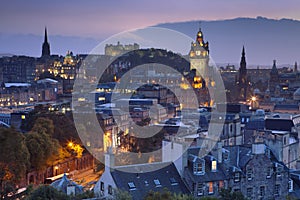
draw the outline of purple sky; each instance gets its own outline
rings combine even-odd
[[[215,20],[230,19],[240,17],[248,17],[255,18],[259,16],[275,19],[286,18],[300,20],[300,15],[299,11],[300,5],[300,0],[151,0],[149,1],[135,0],[51,0],[47,1],[39,0],[0,0],[0,54],[5,54],[10,53],[20,55],[27,55],[37,57],[41,55],[41,46],[43,41],[44,27],[47,26],[49,39],[51,48],[51,53],[64,55],[67,50],[71,50],[75,53],[88,53],[98,44],[105,39],[113,35],[121,32],[168,22],[179,22],[195,20]],[[224,51],[220,48],[211,49],[214,54],[217,61],[224,62],[239,62],[234,56],[221,57]],[[284,58],[285,55],[281,55],[283,59],[270,51],[271,56],[281,59],[285,63],[290,63],[298,60],[297,56],[289,56],[292,58]],[[256,57],[248,59],[253,63],[271,63],[270,59],[263,60]],[[241,45],[231,50],[239,57]],[[256,51],[250,48],[247,48],[248,55]],[[216,41],[210,41],[212,45]],[[209,31],[204,30],[205,34]],[[205,38],[209,38],[208,34]]]
[[[43,27],[47,25],[50,34],[57,35],[103,38],[122,31],[130,29],[139,28],[159,23],[195,20],[206,20],[225,19],[239,17],[250,17],[263,16],[276,19],[287,18],[300,19],[300,14],[299,12],[300,4],[299,0],[214,0],[153,0],[149,1],[133,0],[75,0],[69,1],[51,0],[47,1],[35,0],[2,0],[0,3],[0,32],[12,34],[34,34],[41,35]]]

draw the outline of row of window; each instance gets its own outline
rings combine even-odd
[[[207,185],[204,183],[198,183],[197,186],[197,190],[196,188],[197,194],[197,196],[201,196],[204,195],[204,192],[207,187],[208,191],[208,194],[213,194],[215,192],[214,189],[214,182],[208,182]],[[221,190],[221,188],[224,188],[224,181],[219,181],[218,184],[218,190]]]
[[[111,185],[108,185],[108,194],[112,195],[113,193],[113,189]],[[104,182],[101,182],[100,185],[100,189],[103,193],[105,189],[104,186]]]
[[[251,181],[253,178],[253,170],[252,168],[248,168],[246,172],[246,177],[248,181]],[[269,166],[268,168],[267,166],[266,173],[266,177],[267,179],[271,178],[273,171],[273,167]],[[281,177],[282,170],[283,170],[282,166],[277,166],[276,169],[275,174],[276,172],[276,177]],[[239,182],[241,177],[240,178],[240,173],[238,172],[236,172],[234,176],[234,182]]]
[[[260,186],[258,189],[258,193],[260,197],[261,197],[265,196],[266,192],[266,186]],[[246,195],[248,198],[252,198],[254,194],[254,189],[252,187],[248,187],[250,188],[247,188],[247,192]],[[276,196],[280,195],[280,185],[278,184],[276,184],[274,190],[274,195]]]

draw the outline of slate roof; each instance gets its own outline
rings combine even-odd
[[[52,183],[51,184],[52,187],[56,188],[56,189],[65,193],[67,193],[67,187],[73,185],[71,186],[75,186],[75,193],[78,194],[83,193],[83,187],[79,185],[78,185],[74,182],[67,178],[66,174],[64,174],[64,175],[61,179],[57,180]]]
[[[136,165],[121,167],[116,168],[111,174],[116,184],[118,189],[124,190],[130,193],[134,200],[138,200],[143,199],[149,191],[161,191],[166,187],[170,192],[187,194],[189,192],[187,188],[183,182],[174,164],[172,163],[152,163],[150,164],[148,163],[143,165]],[[160,185],[155,185],[154,179],[159,181]],[[130,188],[130,184],[132,187],[132,182],[135,187]],[[154,171],[149,171],[149,170],[158,168]]]
[[[188,151],[188,156],[189,154],[188,160],[189,158],[189,164],[190,164],[186,170],[186,175],[188,175],[193,181],[194,182],[205,182],[214,181],[223,180],[227,179],[227,174],[226,169],[224,163],[218,163],[217,161],[217,169],[216,171],[212,171],[211,168],[211,161],[212,161],[217,159],[210,155],[206,156],[203,158],[199,158],[198,156],[200,149],[201,148],[189,148]],[[193,172],[193,168],[192,164],[195,162],[201,162],[201,160],[203,161],[204,159],[205,163],[205,172],[204,174],[196,175]]]

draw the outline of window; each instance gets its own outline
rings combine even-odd
[[[275,195],[279,195],[280,193],[280,185],[278,184],[275,185],[274,193]]]
[[[229,151],[225,151],[223,157],[224,161],[228,161],[229,157]]]
[[[247,196],[248,198],[252,198],[253,190],[253,188],[247,188]]]
[[[213,188],[213,182],[209,182],[209,194],[213,194],[214,193]]]
[[[280,177],[281,175],[282,170],[283,170],[281,165],[278,164],[276,167],[276,173],[277,177]]]
[[[102,182],[101,181],[100,186],[101,191],[104,191],[104,182]]]
[[[289,192],[293,192],[293,181],[294,180],[290,179],[289,180],[288,186]]]
[[[198,183],[197,188],[197,196],[202,196],[203,195],[203,191],[204,185],[203,183]]]
[[[136,187],[134,183],[133,182],[129,182],[128,184],[129,188],[129,190],[136,190]]]
[[[223,187],[224,189],[224,181],[222,180],[220,181],[219,182],[219,192]]]
[[[113,191],[112,193],[112,186],[110,184],[108,187],[108,194],[112,195]]]
[[[160,181],[158,179],[154,179],[154,183],[156,187],[161,187]]]
[[[267,168],[267,174],[266,178],[271,178],[272,172],[272,167],[270,166],[268,167]]]
[[[203,174],[204,172],[204,166],[202,162],[197,162],[199,163],[194,163],[194,174]]]
[[[212,171],[216,171],[217,169],[217,161],[213,160],[212,163]]]
[[[253,172],[252,168],[248,168],[247,171],[247,180],[252,180],[252,176]]]
[[[169,179],[172,186],[173,185],[178,185],[178,183],[175,178],[174,179],[173,177]]]
[[[259,191],[260,196],[263,197],[265,194],[265,186],[260,186]]]
[[[239,172],[235,172],[234,177],[234,182],[239,182],[240,180],[240,173]]]

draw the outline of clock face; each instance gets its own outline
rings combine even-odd
[[[201,55],[201,51],[197,50],[199,51],[196,51],[196,55],[198,56]]]

